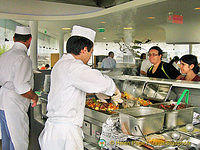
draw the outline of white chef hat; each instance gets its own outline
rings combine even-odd
[[[16,26],[15,34],[16,32],[16,34],[25,35],[31,34],[31,30],[30,27],[20,26]]]
[[[72,36],[81,36],[86,38],[90,40],[94,43],[96,32],[93,30],[89,28],[82,27],[80,26],[74,25],[72,29],[71,37]]]

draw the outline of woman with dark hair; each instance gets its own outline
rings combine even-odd
[[[199,71],[199,68],[197,58],[196,56],[188,54],[189,55],[185,55],[180,58],[180,68],[182,73],[187,75],[183,76],[185,77],[180,78],[181,80],[194,81],[200,81],[200,76],[197,75]]]
[[[179,71],[172,65],[168,63],[164,62],[161,60],[163,52],[160,47],[156,46],[154,46],[150,48],[148,53],[149,59],[152,64],[152,66],[148,69],[147,73],[147,77],[161,78],[168,79],[180,79],[181,75]]]

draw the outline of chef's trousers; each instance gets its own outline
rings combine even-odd
[[[1,125],[2,141],[2,150],[14,150],[14,146],[11,139],[9,131],[7,125],[5,114],[3,110],[0,110],[0,121]]]

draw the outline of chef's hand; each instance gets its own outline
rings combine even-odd
[[[38,99],[38,95],[36,94],[35,94],[33,99],[32,100],[31,98],[32,104],[33,102],[32,107],[35,107],[37,104]]]
[[[106,103],[108,102],[104,99],[109,99],[110,97],[102,93],[98,93],[94,94],[96,95],[98,99],[102,102]]]
[[[117,87],[115,93],[113,94],[115,95],[111,97],[111,98],[116,105],[118,105],[118,103],[122,103],[123,101],[121,98],[121,93]]]
[[[37,105],[37,101],[33,99],[31,99],[32,103],[32,105],[30,106],[35,107]]]

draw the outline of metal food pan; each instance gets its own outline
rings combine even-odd
[[[164,110],[159,109],[150,107],[132,107],[134,108],[123,109],[118,111],[119,113],[120,122],[122,126],[126,125],[129,131],[132,135],[136,135],[140,136],[142,135],[141,133],[142,131],[144,135],[157,132],[163,129],[164,117]]]
[[[172,85],[171,84],[167,84],[153,83],[146,83],[146,85],[143,91],[142,96],[145,99],[153,100],[155,101],[162,102],[166,101],[169,96],[171,89]]]
[[[167,129],[171,129],[176,127],[179,126],[185,125],[191,123],[192,123],[193,117],[194,108],[197,108],[193,106],[191,106],[181,109],[177,110],[173,110],[169,111],[170,110],[166,110],[162,109],[165,111],[165,120],[164,125]],[[174,104],[170,102],[164,102],[162,103],[153,104],[149,107],[160,108],[158,107],[162,104],[167,105]],[[176,102],[173,103],[176,104]]]
[[[112,116],[116,116],[119,114],[115,112],[113,112],[113,114],[106,112],[101,112],[94,110],[93,110],[89,108],[87,108],[85,107],[84,115],[88,117],[92,118],[101,122],[106,122],[107,119]]]

